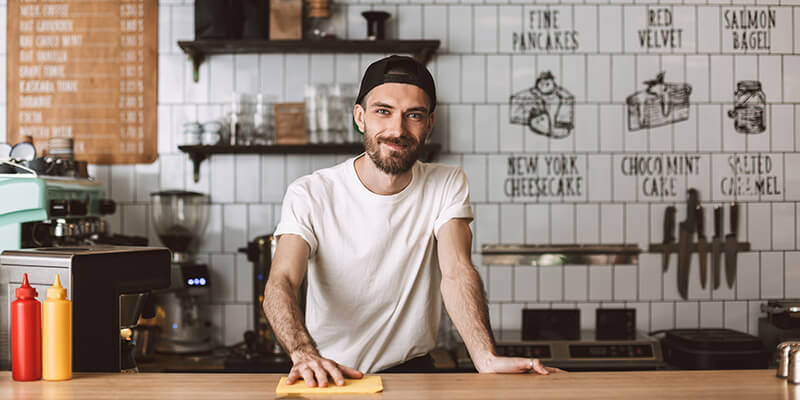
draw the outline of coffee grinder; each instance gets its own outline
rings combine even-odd
[[[210,280],[207,265],[196,262],[194,258],[198,242],[204,231],[208,220],[208,197],[202,193],[174,190],[151,193],[152,215],[154,227],[162,243],[172,251],[171,284],[168,289],[153,292],[153,303],[155,310],[155,322],[160,329],[160,334],[154,351],[161,353],[184,354],[210,352],[215,346],[207,308]]]

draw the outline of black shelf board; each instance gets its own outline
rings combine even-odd
[[[198,81],[198,68],[207,55],[222,54],[253,54],[276,53],[390,53],[413,54],[420,62],[427,63],[440,46],[440,40],[357,40],[335,39],[301,40],[254,40],[208,40],[178,41],[178,46],[192,59],[194,72],[194,81]]]
[[[364,151],[363,143],[336,143],[291,145],[184,145],[178,146],[179,150],[189,155],[193,163],[194,181],[198,182],[200,164],[211,155],[216,154],[350,154],[354,155]],[[432,161],[441,149],[441,144],[435,143],[423,144],[423,160]]]

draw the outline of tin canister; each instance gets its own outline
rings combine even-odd
[[[787,341],[779,344],[776,349],[778,365],[776,376],[780,378],[787,378],[789,373],[789,354],[792,349],[796,347],[800,346],[800,341]]]
[[[796,384],[800,384],[800,346],[791,346],[791,349],[789,353],[789,358],[788,362],[789,364],[787,372],[787,379],[789,383]]]

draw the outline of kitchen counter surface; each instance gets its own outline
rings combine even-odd
[[[538,398],[557,399],[685,399],[692,398],[733,400],[738,399],[800,399],[800,385],[791,385],[775,377],[775,370],[734,370],[730,371],[659,371],[637,372],[582,372],[554,374],[549,376],[525,375],[433,374],[382,374],[384,392],[372,395],[314,395],[306,398],[321,399],[329,398],[340,399],[352,398],[363,399],[476,399],[497,398],[505,400]],[[281,374],[171,374],[167,373],[105,374],[78,373],[72,381],[56,382],[14,382],[9,371],[1,371],[0,377],[0,399],[98,399],[117,398],[178,399],[263,399],[276,398],[274,391]]]

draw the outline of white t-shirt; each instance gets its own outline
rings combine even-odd
[[[416,162],[412,169],[413,177],[405,189],[393,195],[378,195],[368,190],[357,177],[354,164],[356,157],[335,166],[301,177],[289,185],[282,206],[281,220],[274,235],[297,234],[309,244],[310,252],[307,275],[308,285],[305,323],[322,356],[367,373],[385,369],[426,353],[434,348],[441,314],[440,270],[436,253],[436,238],[441,225],[453,218],[473,218],[466,176],[460,168],[441,164]]]

